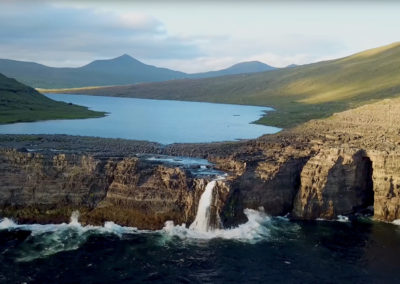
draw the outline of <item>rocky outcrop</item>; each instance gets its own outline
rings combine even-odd
[[[95,157],[83,155],[46,155],[30,153],[23,153],[13,150],[2,150],[0,154],[0,208],[2,215],[16,218],[21,222],[68,222],[72,210],[79,210],[81,214],[82,223],[101,224],[105,221],[113,221],[119,224],[149,229],[160,229],[166,220],[173,220],[177,223],[191,223],[195,217],[199,198],[207,183],[207,179],[192,177],[190,173],[178,167],[170,167],[158,164],[153,164],[135,157],[128,158],[112,157]],[[219,181],[215,191],[214,212],[219,212],[229,190],[223,181]]]
[[[224,209],[223,220],[225,225],[230,226],[235,225],[239,222],[247,220],[242,212],[247,208],[254,209],[261,209],[270,215],[285,215],[291,212],[293,205],[293,201],[298,189],[300,182],[300,172],[306,160],[306,157],[287,157],[287,161],[280,161],[279,165],[272,165],[273,161],[268,162],[263,160],[256,162],[248,163],[245,171],[237,178],[232,181],[229,198]]]
[[[230,193],[230,186],[224,181],[220,180],[216,182],[216,185],[213,191],[213,197],[211,206],[210,211],[210,227],[213,229],[217,229],[225,227],[227,225],[221,217],[224,213],[224,208],[226,203],[227,205],[227,200]]]
[[[400,170],[399,154],[400,148],[400,99],[391,99],[336,114],[328,119],[312,121],[293,130],[292,135],[300,134],[308,139],[310,146],[317,149],[317,154],[311,158],[302,171],[301,186],[295,202],[293,215],[299,218],[333,218],[341,214],[350,214],[368,206],[373,207],[373,217],[378,220],[390,222],[399,218]]]
[[[16,215],[19,219],[34,220],[38,218],[44,221],[62,219],[61,215],[71,213],[69,208],[82,207],[91,208],[104,198],[107,179],[105,172],[105,161],[95,160],[87,156],[78,156],[74,155],[67,158],[64,154],[54,156],[46,157],[40,154],[26,153],[21,153],[13,150],[9,151],[5,150],[0,153],[0,203],[1,209],[9,214],[15,209]],[[38,214],[37,218],[33,212],[42,211],[46,214]]]
[[[368,152],[368,155],[371,160],[373,167],[373,172],[372,176],[374,197],[374,218],[378,220],[389,221],[400,219],[400,151],[385,152],[374,150]]]
[[[188,173],[178,168],[170,168],[163,166],[149,167],[149,164],[142,165],[135,159],[125,159],[111,165],[112,169],[110,172],[110,183],[105,198],[89,214],[89,219],[99,220],[101,222],[112,220],[119,224],[134,226],[142,228],[155,229],[161,228],[166,221],[172,220],[178,224],[187,223],[191,223],[196,215],[197,203],[207,181],[203,179],[198,179],[188,176]]]
[[[269,135],[248,143],[235,153],[234,157],[247,163],[246,169],[241,176],[232,183],[231,200],[238,208],[263,206],[266,212],[273,215],[280,215],[288,213],[294,218],[305,219],[314,219],[318,218],[335,219],[339,215],[346,215],[365,212],[367,208],[373,210],[372,214],[375,219],[389,222],[400,218],[400,155],[400,99],[391,99],[334,115],[328,119],[311,121],[294,129],[275,135]],[[251,153],[246,159],[245,152]]]
[[[363,151],[351,149],[338,149],[332,148],[323,150],[308,160],[301,172],[301,181],[300,188],[294,201],[293,215],[297,218],[308,219],[314,219],[319,218],[332,219],[339,215],[344,215],[351,214],[367,207],[373,204],[374,193],[372,187],[372,168],[370,160]]]

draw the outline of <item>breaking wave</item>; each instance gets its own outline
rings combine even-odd
[[[399,225],[400,227],[400,219],[395,219],[397,220],[392,221],[392,224],[397,225]]]
[[[17,251],[16,260],[20,262],[28,262],[36,259],[50,256],[63,251],[69,251],[79,249],[88,239],[91,235],[110,234],[117,236],[121,238],[125,235],[130,234],[151,234],[161,237],[160,241],[168,240],[172,241],[177,238],[184,240],[210,240],[216,238],[230,240],[235,240],[248,243],[256,243],[261,241],[270,239],[273,232],[286,231],[294,228],[295,229],[297,225],[290,222],[285,218],[281,217],[273,217],[267,216],[264,212],[250,209],[246,209],[244,212],[249,220],[235,228],[227,229],[219,229],[211,231],[203,232],[187,228],[185,224],[180,225],[176,225],[171,221],[167,221],[163,229],[155,231],[147,230],[139,230],[133,227],[126,227],[118,225],[113,222],[105,222],[103,226],[96,226],[88,225],[84,226],[78,221],[79,213],[73,212],[69,223],[53,224],[17,224],[13,220],[6,218],[0,220],[0,230],[16,230],[29,231],[30,235],[18,246]]]
[[[107,233],[121,236],[128,233],[135,233],[139,231],[135,228],[133,228],[120,226],[112,222],[105,222],[104,226],[90,226],[92,225],[83,226],[78,222],[79,212],[73,212],[69,223],[55,224],[18,224],[7,218],[0,220],[0,230],[18,230],[29,231],[31,232],[28,238],[23,242],[21,244],[17,252],[16,261],[25,262],[52,255],[62,251],[69,251],[78,249],[81,245],[85,243],[90,235]]]
[[[337,218],[335,219],[330,219],[318,218],[314,219],[317,221],[332,222],[336,222],[349,223],[350,221],[349,217],[342,215],[337,215]]]
[[[208,240],[217,238],[224,239],[241,241],[249,243],[256,243],[261,241],[270,239],[274,234],[285,231],[286,233],[298,229],[298,225],[291,223],[287,218],[281,217],[271,217],[267,215],[261,210],[259,211],[251,209],[245,209],[244,212],[248,220],[246,223],[242,224],[237,227],[229,229],[217,229],[210,231],[200,231],[187,228],[185,224],[181,225],[176,225],[171,221],[167,221],[164,228],[162,230],[167,235],[173,237],[178,237],[182,239],[199,239]]]

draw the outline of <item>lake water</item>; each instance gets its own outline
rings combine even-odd
[[[62,134],[103,137],[110,138],[120,138],[158,142],[164,144],[227,141],[256,138],[264,134],[278,133],[279,128],[253,124],[250,123],[259,119],[265,111],[272,111],[272,108],[249,106],[190,102],[142,99],[80,95],[48,94],[49,98],[60,101],[86,106],[93,110],[104,111],[109,113],[106,117],[90,119],[64,120],[56,120],[25,123],[18,123],[6,125],[0,125],[0,134]]]

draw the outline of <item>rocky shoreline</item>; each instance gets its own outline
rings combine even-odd
[[[142,154],[194,157],[207,159],[214,164],[213,168],[228,173],[226,180],[218,181],[214,194],[213,211],[227,228],[247,220],[242,211],[247,208],[257,209],[261,207],[270,215],[288,215],[292,218],[308,220],[319,218],[334,219],[339,215],[351,215],[373,210],[373,219],[392,222],[400,217],[400,99],[390,99],[337,114],[327,119],[311,121],[293,129],[247,141],[204,144],[181,144],[163,145],[148,142],[59,135],[0,135],[0,216],[11,217],[20,222],[67,222],[73,210],[80,210],[82,222],[88,224],[100,224],[107,221],[143,229],[160,229],[166,220],[172,220],[177,224],[190,224],[194,219],[200,196],[211,176],[196,176],[188,167],[168,163],[149,161]]]

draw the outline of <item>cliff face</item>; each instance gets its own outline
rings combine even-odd
[[[15,213],[18,218],[27,221],[41,219],[45,221],[53,219],[57,221],[65,214],[69,214],[70,208],[81,207],[91,208],[104,198],[107,179],[105,172],[106,170],[104,161],[96,161],[89,157],[85,156],[72,156],[67,159],[65,155],[59,155],[47,157],[39,154],[23,153],[5,150],[0,152],[0,206],[6,213],[10,213],[16,209]],[[45,214],[34,214],[39,211]]]
[[[225,143],[193,145],[172,145],[163,147],[140,145],[148,152],[184,156],[194,156],[206,158],[215,164],[215,168],[228,173],[226,179],[217,183],[211,208],[214,226],[218,227],[221,222],[228,227],[247,220],[242,211],[246,208],[258,209],[262,207],[270,215],[288,215],[300,219],[313,219],[318,218],[333,219],[338,216],[363,212],[367,208],[373,208],[374,219],[388,221],[400,219],[400,99],[385,101],[335,115],[328,119],[312,121],[297,128],[274,135],[270,135],[254,140],[235,143]],[[52,151],[30,153],[7,150],[3,146],[0,150],[0,215],[14,217],[23,222],[54,222],[67,221],[72,210],[80,210],[82,222],[98,224],[111,220],[119,224],[149,229],[160,229],[166,220],[172,220],[177,224],[190,224],[195,218],[198,203],[209,179],[193,176],[190,171],[180,166],[148,162],[144,159],[116,152],[122,145],[106,140],[113,147],[108,156],[104,154],[106,147],[99,153],[93,150],[81,148],[73,154],[56,154]],[[38,141],[35,147],[44,148],[46,144]],[[60,147],[65,147],[61,138]],[[90,143],[86,142],[85,147],[89,147]]]
[[[372,172],[371,162],[364,152],[351,149],[340,149],[330,148],[319,152],[318,154],[308,160],[301,173],[301,185],[294,201],[293,215],[298,218],[310,219],[321,218],[332,219],[339,215],[351,214],[355,212],[359,209],[363,209],[373,204],[373,193],[371,176]]]
[[[399,160],[400,140],[400,99],[390,99],[337,114],[327,119],[312,121],[291,131],[294,135],[299,134],[308,139],[308,143],[315,149],[317,154],[311,157],[301,173],[301,185],[295,201],[293,213],[296,217],[305,219],[318,217],[325,218],[333,218],[341,214],[350,214],[369,206],[373,206],[375,220],[392,221],[400,218],[400,164]]]
[[[294,129],[275,135],[269,135],[250,142],[238,149],[232,157],[244,163],[247,167],[241,170],[240,175],[232,184],[230,201],[238,209],[232,213],[233,205],[229,204],[226,219],[233,217],[239,219],[242,208],[255,208],[262,206],[268,214],[281,215],[289,213],[292,217],[302,219],[314,219],[318,218],[335,219],[339,215],[355,214],[373,208],[373,217],[378,220],[391,221],[400,218],[400,99],[391,99],[334,115],[328,119],[312,121]]]
[[[2,150],[0,154],[0,207],[3,215],[17,218],[20,222],[68,222],[72,210],[79,210],[81,214],[82,223],[101,224],[105,221],[113,221],[119,224],[149,229],[160,229],[166,220],[173,220],[177,223],[191,223],[195,217],[199,198],[207,183],[206,179],[192,177],[190,173],[180,168],[150,163],[136,158],[118,158],[108,157],[96,158],[84,155],[47,155],[18,152],[14,150]],[[229,189],[221,181],[214,192],[216,196],[213,206],[215,212],[220,211],[221,203],[225,199]]]
[[[373,168],[373,176],[372,174],[374,197],[374,217],[379,220],[388,221],[392,221],[400,218],[400,151],[384,152],[374,150],[367,152],[372,162]]]
[[[300,181],[300,172],[306,160],[304,157],[287,157],[287,160],[281,161],[277,164],[273,161],[268,162],[263,160],[259,161],[253,161],[246,164],[246,168],[241,175],[233,179],[230,185],[230,194],[223,212],[223,220],[225,225],[230,226],[238,224],[236,223],[247,221],[242,211],[247,208],[264,210],[267,214],[276,216],[290,213],[293,207],[293,201],[298,189]]]

